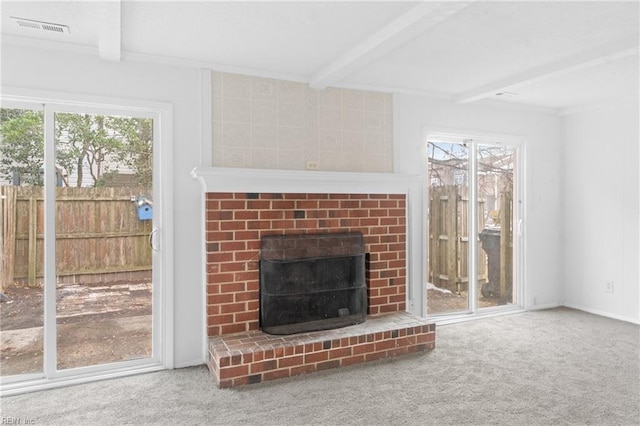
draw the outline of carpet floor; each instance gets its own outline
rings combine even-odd
[[[165,371],[7,397],[1,399],[2,423],[12,420],[39,425],[152,425],[156,424],[261,425],[605,425],[640,425],[640,326],[564,308],[487,318],[437,327],[436,349],[426,354],[406,356],[227,390],[217,389],[206,368],[197,367]]]

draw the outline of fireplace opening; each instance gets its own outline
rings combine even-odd
[[[361,233],[333,233],[331,234],[317,234],[266,236],[261,239],[260,264],[260,325],[263,331],[270,334],[288,334],[336,328],[361,323],[366,320],[367,304],[364,239]]]

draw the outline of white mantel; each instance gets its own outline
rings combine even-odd
[[[197,167],[192,170],[191,175],[200,182],[203,194],[210,192],[290,193],[400,194],[406,195],[407,228],[407,311],[424,318],[426,314],[426,279],[425,275],[427,255],[426,244],[426,212],[425,197],[426,189],[424,176],[386,173],[368,173],[278,170],[235,168]]]
[[[262,169],[202,167],[196,167],[191,172],[192,176],[200,181],[204,192],[250,192],[259,193],[263,192],[282,193],[356,193],[379,194],[404,194],[409,195],[413,191],[420,191],[424,177],[415,175],[403,175],[388,173],[365,173]]]

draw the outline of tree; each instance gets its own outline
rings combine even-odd
[[[118,161],[135,171],[136,179],[137,183],[142,186],[150,187],[152,182],[153,158],[152,159],[153,136],[153,120],[149,119],[122,117],[110,117],[111,121],[110,126],[119,136],[123,142],[121,148],[118,152]]]
[[[142,186],[150,186],[152,181],[152,157],[153,123],[151,119],[68,113],[56,113],[55,118],[56,150],[56,168],[66,170],[74,179],[63,178],[63,183],[67,186],[74,183],[77,187],[106,185],[108,176],[122,172],[133,172],[136,177],[136,184]],[[0,174],[6,179],[10,180],[14,172],[19,173],[23,183],[42,186],[43,148],[43,112],[24,110],[1,109],[0,119],[2,143],[0,147]]]
[[[43,176],[42,172],[44,152],[44,120],[42,111],[20,110],[9,110],[3,109],[0,118],[0,175],[6,180],[12,181],[14,173],[18,174],[22,183],[30,185],[43,185]]]
[[[70,172],[74,172],[76,176],[76,187],[83,187],[85,176],[85,167],[88,171],[94,187],[97,186],[104,173],[108,171],[105,164],[110,158],[114,157],[123,144],[121,139],[108,127],[109,117],[98,115],[84,114],[60,113],[56,116],[56,162]]]

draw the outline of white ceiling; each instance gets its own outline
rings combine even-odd
[[[332,2],[150,1],[1,1],[3,43],[42,46],[50,49],[79,50],[112,61],[142,61],[192,66],[307,82],[318,90],[328,86],[347,87],[438,96],[465,103],[489,99],[549,108],[559,112],[619,97],[638,96],[639,84],[638,58],[640,2],[512,1],[382,2],[378,1]],[[68,25],[69,35],[18,27],[10,17],[16,17]]]

